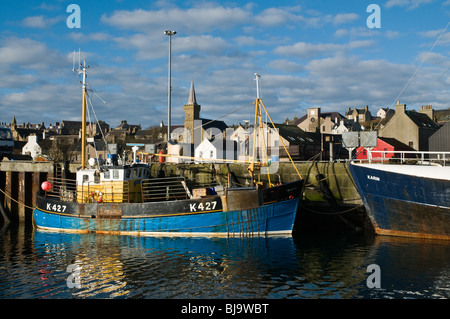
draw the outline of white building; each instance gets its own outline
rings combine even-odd
[[[380,119],[384,119],[386,116],[391,115],[392,115],[396,112],[392,109],[386,108],[380,108],[377,113],[377,117],[382,118]]]
[[[37,136],[35,135],[31,135],[29,136],[28,137],[28,141],[26,145],[22,148],[22,155],[30,155],[34,160],[38,155],[42,154],[42,149],[39,145],[37,141]]]
[[[233,160],[237,160],[237,153],[236,142],[232,140],[217,138],[219,139],[211,139],[205,138],[195,149],[195,162],[197,163],[205,161],[206,162],[213,160],[217,163],[224,162],[220,159]]]

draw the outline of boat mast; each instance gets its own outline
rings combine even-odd
[[[86,81],[87,74],[86,73],[86,60],[84,59],[82,70],[83,76],[83,82],[82,87],[83,91],[82,104],[82,164],[81,168],[83,171],[86,167],[86,94],[87,90]]]
[[[73,69],[74,73],[76,70],[78,73],[83,75],[82,80],[82,138],[81,136],[82,144],[82,155],[81,170],[84,170],[86,167],[86,101],[87,85],[86,81],[87,75],[87,70],[88,66],[86,66],[86,59],[84,59],[83,64],[79,63],[79,68],[77,69]],[[81,57],[81,49],[79,52],[79,61]],[[74,55],[75,57],[75,53],[74,51]]]
[[[259,82],[260,76],[256,72],[255,75],[257,90],[257,97],[255,103],[254,129],[253,140],[252,161],[248,169],[249,172],[252,177],[252,185],[254,182],[255,158],[256,152],[256,144],[258,140],[262,137],[263,149],[263,153],[262,155],[264,159],[268,156],[263,154],[267,152],[265,139],[263,131],[263,124],[261,115],[262,111],[261,108],[262,102],[260,96],[260,91]],[[261,164],[259,161],[257,164],[259,172]],[[271,184],[270,179],[270,175],[268,175],[269,185]],[[264,162],[262,166],[265,166]]]
[[[277,134],[280,141],[284,148],[300,179],[303,179],[295,164],[286,146],[283,141],[283,139],[280,135],[275,125],[272,120],[272,119],[260,97],[259,80],[260,76],[256,72],[255,74],[257,86],[257,98],[255,104],[255,123],[254,134],[253,153],[253,157],[252,162],[248,168],[248,170],[251,175],[253,180],[255,158],[256,136],[256,131],[258,126],[261,135],[263,135],[263,124],[261,116],[262,108],[263,108],[274,130]],[[268,166],[267,151],[265,137],[263,136],[263,145],[264,151],[262,155],[266,154],[265,155],[266,163],[258,163],[259,166]],[[269,184],[271,184],[270,179],[270,174],[268,174],[268,178]],[[257,121],[259,117],[259,125],[257,126]],[[268,124],[266,123],[266,124],[268,128]]]

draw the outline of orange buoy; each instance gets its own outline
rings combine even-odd
[[[159,163],[163,163],[164,161],[164,157],[161,155],[164,154],[162,150],[158,153],[160,154],[159,159]]]

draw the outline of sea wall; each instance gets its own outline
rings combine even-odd
[[[314,162],[304,162],[295,164],[297,171],[291,163],[281,162],[275,173],[268,175],[261,174],[260,180],[266,182],[270,179],[272,183],[283,183],[295,180],[300,178],[298,173],[300,173],[301,178],[305,180],[305,193],[304,200],[310,202],[329,202],[331,196],[337,201],[343,204],[360,204],[361,200],[353,182],[346,163]],[[251,186],[251,177],[247,169],[249,165],[237,164],[173,164],[157,163],[152,166],[152,177],[175,176],[184,176],[189,180],[194,181],[198,184],[208,184],[214,182],[227,185],[228,175],[230,172],[232,181],[237,185],[246,186]]]

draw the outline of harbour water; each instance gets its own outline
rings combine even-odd
[[[280,238],[164,238],[54,233],[38,231],[26,226],[4,226],[0,231],[0,299],[190,299],[359,299],[448,299],[450,295],[450,243],[445,241],[381,237],[373,237],[358,233],[334,234],[296,234],[292,237]],[[370,265],[376,265],[379,271],[374,270],[368,271]]]

